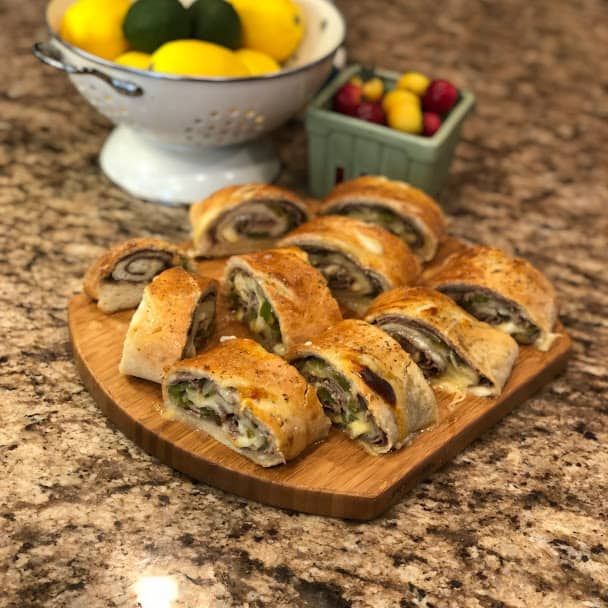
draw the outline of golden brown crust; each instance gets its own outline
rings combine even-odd
[[[270,430],[277,446],[285,461],[294,458],[310,444],[326,436],[330,423],[324,413],[315,393],[293,367],[279,357],[269,353],[255,341],[247,339],[235,339],[226,341],[196,357],[178,362],[168,370],[163,385],[163,398],[168,403],[168,387],[174,375],[186,372],[196,376],[209,378],[221,387],[232,387],[238,392],[240,399],[240,409],[249,411]]]
[[[557,305],[554,287],[545,276],[528,261],[520,258],[511,257],[497,249],[481,246],[476,246],[448,256],[441,265],[426,273],[424,279],[425,284],[439,290],[451,287],[481,287],[494,292],[518,305],[525,315],[547,335],[551,332],[557,318]]]
[[[183,357],[197,305],[207,295],[217,293],[218,284],[216,280],[190,273],[179,267],[175,267],[158,274],[145,289],[142,299],[132,318],[126,336],[119,368],[122,374],[133,375],[160,383],[165,369]]]
[[[315,338],[294,347],[288,354],[288,361],[314,356],[326,361],[349,380],[364,399],[377,424],[387,434],[388,442],[382,450],[372,446],[365,446],[376,452],[384,452],[403,446],[411,433],[431,423],[436,417],[436,403],[435,398],[421,371],[397,342],[380,329],[361,320],[349,319],[341,322]],[[362,379],[362,373],[365,366],[391,385],[396,398],[392,405]]]
[[[287,201],[299,209],[306,220],[311,216],[307,203],[295,193],[288,189],[273,185],[252,183],[243,185],[229,186],[217,191],[207,198],[194,204],[190,208],[189,215],[192,232],[193,247],[195,255],[213,257],[249,252],[269,247],[276,242],[278,238],[258,239],[253,240],[242,237],[239,242],[226,244],[214,243],[210,237],[209,233],[224,214],[240,206],[255,201]]]
[[[225,285],[234,269],[241,269],[253,277],[260,286],[270,303],[279,322],[284,347],[289,348],[296,343],[317,335],[342,319],[338,304],[332,296],[323,276],[307,262],[307,255],[301,250],[296,248],[270,249],[269,250],[233,257],[228,261],[225,272]]]
[[[307,246],[324,248],[341,252],[353,260],[361,267],[372,271],[382,279],[384,289],[411,284],[416,281],[420,273],[420,264],[407,246],[398,238],[389,232],[374,225],[367,224],[355,219],[339,216],[323,216],[315,218],[295,229],[279,242],[281,246]]]
[[[326,198],[320,209],[319,213],[328,214],[352,203],[364,203],[386,207],[400,216],[410,220],[417,228],[422,235],[424,242],[423,246],[413,251],[425,261],[429,261],[433,258],[440,242],[445,237],[446,227],[445,217],[441,209],[434,199],[422,191],[405,182],[390,180],[382,176],[362,176],[336,185]]]
[[[433,289],[422,287],[399,288],[383,293],[375,299],[367,313],[365,319],[370,323],[377,323],[387,316],[394,316],[415,321],[439,334],[452,349],[475,371],[490,380],[495,388],[494,394],[499,394],[509,376],[518,352],[517,343],[510,336],[491,326],[476,319],[461,308],[445,295]]]
[[[85,292],[92,300],[97,300],[99,296],[99,292],[100,284],[111,275],[117,263],[124,258],[129,256],[138,251],[149,249],[168,252],[173,256],[172,263],[175,266],[180,266],[185,255],[178,246],[160,239],[144,237],[131,239],[112,247],[99,256],[87,270],[84,277],[83,286]]]

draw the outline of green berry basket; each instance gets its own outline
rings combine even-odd
[[[384,175],[389,178],[403,180],[434,196],[438,194],[446,179],[464,120],[474,107],[474,96],[471,92],[460,90],[459,100],[444,120],[439,130],[431,137],[400,132],[385,126],[371,123],[332,111],[332,99],[337,90],[345,83],[364,69],[358,65],[352,65],[343,70],[322,89],[308,107],[306,115],[306,126],[308,137],[309,186],[312,196],[324,197],[337,182],[353,178],[365,174]],[[375,69],[374,74],[383,80],[387,89],[393,89],[399,77],[397,73]]]

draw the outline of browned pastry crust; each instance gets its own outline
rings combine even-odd
[[[325,415],[313,389],[309,387],[296,370],[281,358],[268,352],[256,342],[248,339],[235,339],[226,341],[194,358],[178,362],[168,370],[163,383],[163,398],[169,414],[208,433],[228,447],[263,466],[271,466],[285,462],[295,457],[311,444],[327,436],[330,423]],[[172,383],[183,378],[208,378],[222,389],[234,389],[238,397],[238,414],[249,412],[273,437],[274,451],[260,454],[237,447],[222,427],[198,417],[175,405],[170,398],[168,389]]]
[[[165,369],[185,356],[195,354],[196,349],[191,333],[196,330],[195,324],[197,309],[207,297],[213,298],[212,312],[215,316],[215,299],[218,288],[218,281],[190,273],[179,267],[175,267],[158,274],[145,289],[142,299],[131,320],[125,339],[119,370],[122,374],[132,375],[160,383]]]
[[[345,208],[363,204],[387,209],[411,223],[422,238],[422,243],[417,247],[412,247],[412,251],[424,261],[430,261],[434,256],[440,242],[445,237],[446,221],[441,209],[434,199],[422,191],[404,182],[390,180],[382,176],[368,176],[359,177],[336,185],[326,198],[319,212],[323,214],[339,213]]]
[[[320,333],[342,319],[338,304],[331,294],[322,274],[308,263],[306,254],[298,248],[269,249],[270,250],[230,257],[225,269],[224,284],[230,289],[232,274],[239,269],[254,279],[271,305],[273,313],[278,321],[280,328],[281,342],[273,350],[278,354],[284,354],[286,350],[299,341],[303,341]]]
[[[424,328],[432,335],[442,338],[445,343],[469,367],[492,384],[489,388],[479,384],[471,388],[481,394],[499,395],[509,376],[519,350],[516,342],[510,336],[491,326],[478,320],[466,312],[447,296],[430,288],[415,287],[413,288],[398,288],[381,294],[372,304],[365,317],[366,321],[381,326],[395,319],[410,320],[416,326]],[[436,380],[440,387],[459,392],[463,390],[460,378],[439,373]]]
[[[364,447],[372,453],[384,453],[402,447],[413,432],[431,424],[436,418],[436,400],[421,371],[396,341],[380,329],[361,320],[349,319],[341,322],[320,335],[296,346],[288,354],[288,358],[292,363],[311,357],[322,359],[345,377],[364,400],[377,425],[386,435],[386,444],[378,445],[362,442]],[[380,381],[378,385],[369,379],[374,377]],[[380,390],[377,386],[384,386],[388,390]]]
[[[372,274],[379,285],[379,291],[383,291],[399,286],[413,284],[420,274],[420,264],[405,243],[389,232],[374,225],[368,224],[351,218],[338,216],[320,216],[300,226],[280,241],[280,246],[293,246],[300,247],[307,251],[311,249],[324,249],[340,253],[352,261],[367,274]],[[333,290],[335,297],[345,306],[357,309],[349,299],[342,296]]]
[[[263,184],[248,184],[236,186],[230,186],[220,189],[209,197],[191,206],[189,214],[192,229],[193,255],[205,257],[219,257],[264,249],[272,246],[278,239],[295,226],[310,218],[309,207],[303,199],[290,190],[273,185]],[[236,223],[245,221],[252,205],[264,205],[283,203],[295,214],[293,226],[286,223],[286,229],[279,234],[266,237],[251,238],[230,229]],[[226,228],[231,240],[222,238],[222,234],[218,234],[219,228]],[[222,222],[228,224],[222,227]]]
[[[152,277],[144,281],[118,281],[112,280],[112,274],[120,262],[140,252],[150,251],[163,253],[167,254],[167,267],[176,266],[181,266],[189,269],[193,268],[185,253],[177,246],[164,240],[153,238],[134,238],[114,246],[102,254],[86,271],[83,283],[84,292],[92,299],[98,301],[98,306],[105,312],[111,312],[125,308],[137,306],[144,288]]]
[[[556,321],[558,311],[554,287],[546,277],[527,260],[510,256],[500,250],[483,246],[475,246],[448,256],[441,265],[428,271],[424,277],[424,283],[440,291],[455,289],[478,288],[497,295],[516,305],[523,315],[541,330],[541,334],[536,343],[537,348],[545,349],[552,339],[551,333]]]

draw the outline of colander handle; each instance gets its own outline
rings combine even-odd
[[[115,78],[99,70],[91,68],[78,68],[68,63],[64,62],[62,52],[49,42],[37,42],[32,46],[32,51],[36,58],[47,65],[73,75],[83,75],[94,76],[101,79],[113,88],[118,93],[126,96],[135,97],[142,96],[144,92],[142,88],[135,83]]]

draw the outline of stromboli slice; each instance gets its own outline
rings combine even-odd
[[[278,356],[269,353],[255,341],[247,339],[231,339],[194,358],[178,362],[167,373],[163,382],[163,397],[167,415],[205,432],[231,449],[265,467],[281,464],[295,457],[311,444],[324,438],[328,432],[331,423],[324,414],[313,388],[308,386],[295,369]]]
[[[427,194],[405,182],[390,180],[382,176],[363,176],[337,184],[326,198],[320,210],[321,214],[343,215],[378,225],[402,239],[422,261],[432,260],[437,250],[439,242],[444,238],[446,225],[445,217],[437,203]]]
[[[202,201],[191,206],[189,215],[192,228],[193,251],[196,256],[207,257],[218,257],[255,251],[271,247],[278,239],[308,219],[310,215],[306,203],[298,196],[289,190],[272,185],[262,184],[249,184],[240,186],[229,186],[221,189]]]
[[[434,394],[419,368],[397,342],[381,330],[363,321],[351,319],[343,321],[310,341],[296,346],[288,355],[289,360],[316,389],[319,400],[333,423],[344,430],[351,438],[356,439],[371,453],[378,454],[402,447],[413,433],[431,424],[436,418],[436,403]]]
[[[181,268],[172,268],[161,273],[146,287],[141,301],[131,320],[126,336],[119,368],[120,373],[135,376],[160,383],[166,368],[183,358],[194,356],[211,335],[214,326],[218,285],[217,281],[187,272]]]
[[[373,302],[364,319],[390,334],[407,351],[433,385],[451,392],[469,392],[478,396],[498,396],[510,374],[518,352],[517,343],[508,335],[468,314],[448,297],[432,289],[418,287],[414,288],[398,288],[382,294]]]
[[[475,317],[511,335],[521,344],[532,344],[541,351],[548,351],[556,336],[552,331],[557,318],[557,306],[554,288],[544,275],[526,260],[509,256],[500,250],[488,247],[476,246],[448,256],[442,264],[425,275],[425,283],[449,296],[459,305]]]
[[[145,287],[157,274],[171,267],[179,266],[194,271],[192,263],[186,255],[176,246],[163,240],[152,238],[135,238],[117,245],[102,254],[88,269],[84,278],[84,291],[91,299],[97,301],[98,308],[107,313],[136,307],[140,301]]]
[[[332,296],[322,275],[308,263],[306,254],[301,250],[294,248],[282,248],[231,257],[226,265],[224,282],[233,308],[241,321],[246,321],[257,340],[270,350],[282,356],[294,344],[316,335],[342,319],[338,305]]]
[[[420,273],[420,265],[417,259],[400,239],[383,229],[351,218],[335,216],[322,216],[309,221],[292,232],[279,243],[283,246],[297,246],[305,251],[311,264],[317,268],[325,277],[332,293],[341,305],[357,313],[363,312],[376,295],[394,287],[411,284],[417,279]]]

